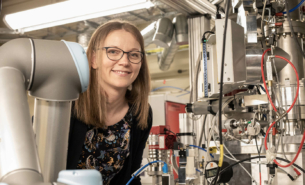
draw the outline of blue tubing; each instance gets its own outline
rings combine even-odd
[[[206,152],[207,152],[207,150],[201,147],[194,145],[189,145],[190,147],[194,147],[202,150]],[[213,158],[215,157],[211,154],[209,155]]]
[[[296,10],[303,4],[305,0],[302,0],[299,4],[290,10],[289,9],[289,13],[290,13]],[[287,14],[287,12],[283,12],[283,14]]]

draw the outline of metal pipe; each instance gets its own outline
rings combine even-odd
[[[180,45],[188,44],[188,32],[187,17],[181,14],[177,16],[173,19],[173,21],[175,29],[175,36],[177,44]]]
[[[164,49],[160,57],[159,58],[158,63],[159,65],[159,69],[163,71],[167,71],[170,67],[179,48],[179,46],[176,42],[176,39],[174,35],[170,44],[169,48],[164,48]]]
[[[152,39],[155,44],[161,47],[167,48],[169,47],[172,40],[173,35],[174,31],[173,25],[171,19],[164,17],[160,19],[159,19],[156,24],[156,31]]]
[[[45,182],[56,182],[59,172],[66,169],[68,141],[70,120],[71,110],[71,101],[63,102],[57,102],[35,99],[34,122],[34,131],[36,135],[36,140],[43,176]]]
[[[28,174],[28,176],[23,176],[25,179],[18,179],[19,183],[26,179],[27,183],[42,182],[43,180],[39,163],[39,159],[32,127],[29,108],[26,95],[25,80],[23,73],[17,69],[9,67],[2,67],[0,70],[0,86],[4,88],[0,92],[0,182],[12,183],[17,181],[14,177],[20,177],[20,173],[24,172]]]
[[[141,31],[142,37],[143,35],[144,43],[145,47],[152,43],[153,36],[156,31],[156,21],[152,23],[145,28]]]

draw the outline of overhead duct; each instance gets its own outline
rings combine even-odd
[[[156,21],[152,23],[142,30],[141,33],[143,37],[144,41],[144,45],[145,47],[152,43],[153,42],[152,40],[154,35],[156,31]]]
[[[158,46],[162,47],[167,48],[170,46],[173,35],[174,30],[172,21],[168,18],[164,17],[160,19],[159,19],[156,24],[156,31],[152,39],[154,43]]]
[[[175,26],[174,32],[174,36],[173,34],[172,39],[169,47],[164,49],[158,61],[160,70],[165,71],[166,71],[169,69],[179,48],[179,45],[187,44],[188,42],[188,29],[187,20],[186,16],[182,15],[177,15],[173,20]]]
[[[176,17],[175,17],[173,21],[175,26],[175,35],[177,44],[180,45],[188,44],[188,32],[187,17],[184,15],[181,14]]]
[[[179,46],[176,42],[176,40],[174,36],[173,38],[169,47],[170,48],[164,48],[164,49],[160,57],[158,57],[159,59],[158,61],[160,70],[165,71],[167,71],[170,67],[171,63],[172,64],[174,57],[177,52],[179,48]]]
[[[77,36],[77,40],[78,44],[79,44],[86,50],[87,50],[89,42],[93,33],[93,31],[86,31],[88,32],[81,33]]]

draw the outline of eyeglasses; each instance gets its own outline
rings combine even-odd
[[[127,55],[129,62],[136,64],[140,63],[141,62],[144,55],[144,53],[139,51],[133,51],[127,52],[124,51],[121,49],[113,47],[104,47],[101,49],[106,49],[106,53],[108,58],[111,60],[117,61],[121,59],[125,53],[127,53]]]

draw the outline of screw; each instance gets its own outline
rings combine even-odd
[[[227,78],[228,81],[230,81],[230,78]]]

